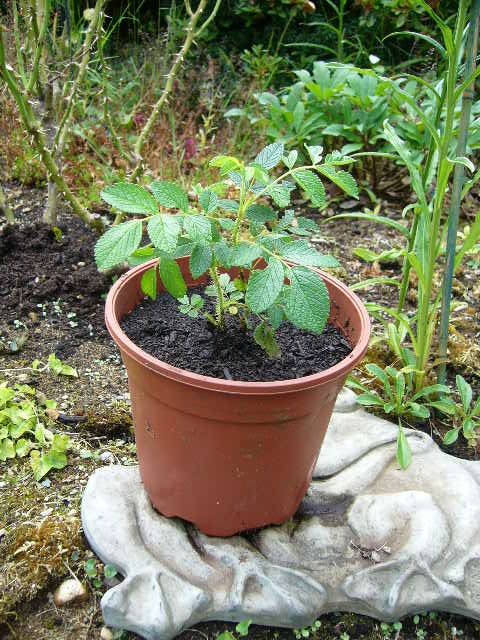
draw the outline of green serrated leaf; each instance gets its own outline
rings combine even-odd
[[[133,220],[111,227],[100,237],[95,246],[95,259],[99,270],[106,270],[110,269],[126,260],[137,250],[140,244],[142,235],[142,220]]]
[[[152,242],[158,250],[167,253],[173,253],[176,247],[181,229],[180,225],[175,216],[167,214],[160,214],[153,217],[148,221],[147,230],[149,236]]]
[[[157,296],[157,265],[145,271],[141,279],[141,289],[143,293],[151,299],[155,300]]]
[[[187,287],[180,269],[176,261],[165,257],[162,257],[160,261],[159,268],[160,277],[165,288],[174,298],[180,298],[185,295],[187,291]]]
[[[157,213],[158,209],[157,203],[150,193],[145,189],[136,184],[122,183],[118,183],[107,187],[101,191],[100,195],[103,200],[120,211],[129,213],[152,214]]]
[[[282,185],[278,184],[274,184],[268,188],[267,192],[272,198],[275,203],[278,207],[283,208],[289,206],[290,202],[290,192],[288,188]]]
[[[264,205],[256,204],[252,204],[247,208],[246,214],[249,220],[255,224],[261,225],[267,222],[274,222],[277,218],[276,212],[269,207]]]
[[[323,281],[320,276],[303,267],[297,267],[290,270],[289,275],[290,281],[290,285],[287,289],[285,297],[285,312],[289,320],[298,327],[305,330],[320,334],[324,329],[328,319],[330,311],[330,305],[328,291]]]
[[[231,262],[232,254],[232,248],[223,241],[219,241],[221,242],[216,242],[213,246],[215,257],[218,263],[222,266],[226,268],[232,266]]]
[[[189,266],[191,274],[194,279],[197,279],[207,271],[211,265],[212,261],[212,252],[209,246],[205,244],[197,243],[194,246],[189,262]]]
[[[296,162],[298,157],[298,152],[295,150],[293,150],[289,152],[288,156],[283,158],[283,161],[285,165],[286,165],[288,169],[292,169],[294,166]]]
[[[283,287],[284,283],[284,268],[282,262],[272,257],[265,269],[253,271],[250,275],[247,286],[245,301],[247,305],[253,313],[260,313],[264,311],[274,303]]]
[[[303,170],[295,171],[293,176],[298,185],[303,189],[310,200],[313,206],[321,208],[326,205],[326,198],[325,189],[321,181],[316,174],[309,170],[305,169]]]
[[[237,169],[242,167],[242,164],[239,160],[232,156],[215,156],[209,163],[210,166],[217,167],[220,169],[220,175],[224,176]]]
[[[207,215],[214,212],[218,207],[219,198],[218,198],[217,194],[212,191],[206,190],[200,194],[199,198],[199,202],[202,208]]]
[[[163,207],[170,208],[176,208],[186,212],[188,211],[188,197],[181,187],[174,183],[165,181],[157,181],[150,184],[150,188],[155,198]]]
[[[359,195],[358,188],[356,181],[351,174],[345,171],[337,169],[332,166],[323,165],[316,168],[319,172],[330,180],[348,195],[358,199]]]
[[[253,261],[261,257],[262,255],[262,249],[256,245],[241,242],[233,248],[230,258],[230,262],[231,266],[249,267]]]
[[[273,143],[264,148],[256,157],[254,162],[264,169],[268,170],[272,169],[280,163],[283,157],[284,147],[283,143]]]
[[[309,245],[306,240],[297,240],[292,242],[285,242],[280,244],[278,248],[279,254],[285,259],[303,266],[313,266],[325,268],[334,268],[339,266],[338,262],[333,256],[320,254],[316,249]]]
[[[212,230],[210,221],[202,215],[190,215],[185,217],[184,224],[185,231],[191,241],[196,242],[207,242],[212,240]]]

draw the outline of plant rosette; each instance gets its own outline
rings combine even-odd
[[[318,253],[307,240],[319,227],[310,219],[296,215],[290,207],[291,193],[298,186],[315,208],[326,206],[324,176],[355,198],[358,192],[355,180],[342,167],[353,161],[339,154],[328,154],[322,162],[321,147],[307,148],[311,164],[295,167],[298,154],[291,151],[286,158],[281,143],[267,146],[249,165],[231,156],[218,156],[209,163],[219,169],[221,180],[207,188],[195,187],[197,203],[192,204],[183,189],[171,182],[152,182],[148,189],[132,184],[116,184],[102,191],[103,199],[120,211],[143,216],[112,227],[97,242],[95,254],[99,269],[107,270],[128,260],[134,268],[115,282],[106,300],[106,324],[121,353],[128,372],[140,467],[143,481],[154,506],[166,516],[179,516],[194,523],[207,534],[224,536],[267,524],[284,522],[295,512],[307,489],[333,407],[347,374],[363,356],[368,344],[370,325],[364,306],[346,286],[317,268],[337,267],[335,258]],[[167,364],[140,349],[124,333],[119,322],[146,297],[154,299],[164,290],[178,300],[179,311],[191,317],[202,316],[220,332],[228,315],[239,316],[239,330],[250,329],[267,358],[279,355],[276,332],[284,320],[311,333],[322,333],[328,320],[348,338],[353,351],[336,365],[314,375],[275,382],[247,382],[202,376]],[[189,295],[189,288],[205,286],[205,295],[215,295],[213,312],[200,294]],[[150,243],[141,247],[145,224]],[[270,204],[285,210],[282,216]],[[284,170],[273,171],[283,163]]]

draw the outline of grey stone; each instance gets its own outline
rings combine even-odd
[[[406,431],[414,456],[408,471],[401,471],[395,459],[397,428],[392,424],[368,413],[356,404],[354,393],[344,390],[338,400],[309,490],[294,520],[281,526],[268,527],[248,537],[239,535],[226,539],[208,537],[181,520],[165,518],[153,510],[142,485],[137,467],[112,466],[97,470],[89,480],[82,502],[82,520],[87,538],[100,559],[115,566],[126,579],[103,596],[102,607],[106,625],[130,630],[149,640],[170,640],[184,628],[206,620],[240,621],[248,618],[259,624],[296,628],[310,625],[319,614],[332,611],[353,611],[389,621],[425,610],[439,609],[480,619],[480,462],[468,462],[443,453],[425,433]]]

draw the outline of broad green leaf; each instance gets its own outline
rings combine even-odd
[[[231,261],[233,252],[231,247],[227,245],[224,241],[221,241],[214,243],[213,248],[216,260],[222,266],[226,268],[232,267]]]
[[[29,452],[31,448],[31,443],[27,440],[23,438],[20,438],[15,444],[16,455],[19,457],[25,457]]]
[[[34,474],[34,478],[38,481],[42,479],[52,468],[51,460],[45,455],[39,451],[33,450],[30,454],[30,461]],[[66,463],[66,456],[65,458],[65,465]],[[62,454],[64,456],[66,455]]]
[[[428,402],[429,406],[434,408],[443,413],[447,415],[454,415],[456,412],[456,406],[454,402],[450,400],[446,399],[441,399],[437,400]]]
[[[279,184],[274,184],[267,189],[267,194],[271,196],[274,202],[281,208],[287,207],[290,203],[290,192],[288,188],[283,185]]]
[[[250,222],[261,225],[267,222],[272,222],[276,220],[277,216],[276,212],[269,207],[264,205],[256,204],[252,204],[247,208],[246,214]]]
[[[473,394],[471,385],[460,375],[456,375],[456,385],[460,396],[464,411],[468,412],[470,405],[472,401]]]
[[[268,170],[272,169],[280,163],[282,159],[284,148],[283,143],[273,143],[264,148],[255,158],[255,163],[259,165],[264,169]]]
[[[421,419],[427,420],[430,416],[430,412],[428,408],[416,402],[410,402],[408,406],[408,410],[410,414]]]
[[[399,430],[397,440],[397,460],[401,468],[405,470],[410,466],[412,459],[412,454],[411,449],[402,427],[399,427]]]
[[[199,202],[202,208],[207,215],[214,212],[218,208],[219,200],[217,194],[212,191],[206,190],[200,194],[199,198]]]
[[[220,224],[221,228],[228,231],[232,231],[235,225],[235,221],[229,218],[218,218],[218,223]]]
[[[294,172],[293,176],[298,185],[303,189],[314,207],[324,207],[326,203],[325,189],[321,181],[316,174],[309,170],[300,170]]]
[[[358,199],[359,195],[358,188],[356,181],[350,173],[333,167],[328,165],[323,165],[318,167],[317,168],[318,172],[326,177],[335,184],[348,195]]]
[[[103,200],[120,211],[130,213],[134,213],[153,214],[157,213],[158,209],[157,203],[150,193],[145,189],[136,184],[124,183],[119,183],[109,186],[102,190],[100,194]]]
[[[243,620],[237,624],[235,629],[237,633],[241,636],[247,636],[249,632],[249,628],[252,624],[252,620]]]
[[[99,269],[104,271],[110,269],[126,260],[137,250],[140,244],[142,235],[142,220],[132,220],[112,227],[103,234],[96,243],[94,252],[97,265]]]
[[[265,322],[261,322],[256,328],[253,335],[255,342],[271,357],[276,357],[280,354],[280,350],[277,341],[276,342],[274,331]]]
[[[186,294],[187,288],[180,269],[176,261],[165,257],[162,257],[160,261],[159,268],[160,277],[165,288],[174,298],[180,298]]]
[[[212,230],[210,221],[202,215],[190,215],[185,217],[184,222],[184,226],[186,233],[191,241],[196,242],[207,242],[212,240]]]
[[[219,208],[223,209],[223,210],[235,213],[239,210],[239,203],[233,200],[225,199],[220,198],[218,202]]]
[[[150,184],[150,188],[156,200],[165,208],[176,208],[186,212],[188,211],[188,197],[181,187],[174,183],[165,181],[157,181]]]
[[[422,397],[428,397],[435,394],[449,394],[451,389],[447,386],[442,384],[435,384],[423,388],[413,396],[412,400],[416,400]]]
[[[282,262],[272,257],[265,269],[253,271],[250,275],[247,286],[245,301],[252,312],[258,314],[264,311],[274,303],[283,287],[284,283],[284,268]]]
[[[5,461],[8,459],[12,459],[16,457],[15,447],[13,442],[9,437],[0,441],[0,460]]]
[[[306,148],[313,165],[317,165],[321,160],[323,151],[323,147],[321,146],[311,146],[305,145],[305,149]]]
[[[296,150],[293,150],[289,152],[288,156],[283,158],[283,161],[287,168],[292,169],[297,161],[298,153]]]
[[[106,564],[104,567],[104,575],[107,580],[111,580],[113,578],[118,574],[117,570],[114,566],[110,564]]]
[[[6,387],[0,387],[0,408],[4,406],[11,400],[15,397],[15,392],[12,388]]]
[[[383,407],[384,402],[379,396],[372,392],[366,392],[357,396],[356,400],[358,404],[365,406],[379,406]]]
[[[294,262],[303,266],[313,266],[325,268],[334,268],[339,266],[338,261],[332,256],[321,254],[304,240],[297,240],[292,242],[286,242],[279,244],[278,249],[279,254],[285,259],[289,261]]]
[[[158,250],[170,254],[175,250],[181,229],[180,225],[177,219],[174,215],[164,214],[160,214],[151,218],[148,222],[147,228],[148,234],[152,242]]]
[[[444,435],[443,439],[443,443],[446,445],[450,445],[457,441],[460,429],[459,431],[458,427],[450,430]]]
[[[145,271],[141,279],[141,289],[143,293],[151,299],[155,300],[157,296],[157,265]]]
[[[212,261],[212,252],[209,246],[205,244],[197,243],[194,246],[189,262],[189,266],[191,274],[194,279],[197,279],[207,271],[211,265]]]
[[[330,305],[328,291],[323,281],[320,276],[303,267],[290,269],[288,276],[290,280],[290,285],[287,289],[285,297],[285,312],[289,320],[298,327],[305,330],[320,334],[324,329],[328,319],[330,311]]]
[[[229,173],[238,169],[242,167],[243,163],[234,157],[230,156],[217,156],[212,159],[209,164],[211,166],[220,168],[220,173],[223,177],[229,174]]]
[[[231,266],[249,267],[255,259],[256,260],[262,256],[262,250],[259,246],[248,243],[241,242],[234,247],[230,259]]]
[[[128,259],[128,263],[130,267],[137,266],[146,262],[157,256],[155,248],[151,246],[146,247],[142,247],[135,251]]]

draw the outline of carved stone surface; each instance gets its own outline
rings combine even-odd
[[[366,412],[356,404],[353,392],[343,391],[337,403],[309,491],[294,519],[284,525],[269,527],[250,535],[223,539],[207,537],[183,521],[165,518],[153,510],[140,481],[137,467],[112,466],[97,470],[90,479],[83,498],[82,513],[84,529],[91,546],[103,561],[114,565],[126,579],[106,593],[101,602],[106,625],[132,630],[148,640],[169,640],[185,628],[206,620],[240,621],[248,618],[259,624],[297,628],[309,625],[320,614],[333,611],[353,611],[389,621],[423,610],[440,609],[480,619],[480,462],[469,462],[444,454],[426,434],[408,430],[407,436],[415,456],[408,471],[400,470],[395,459],[396,426]]]

